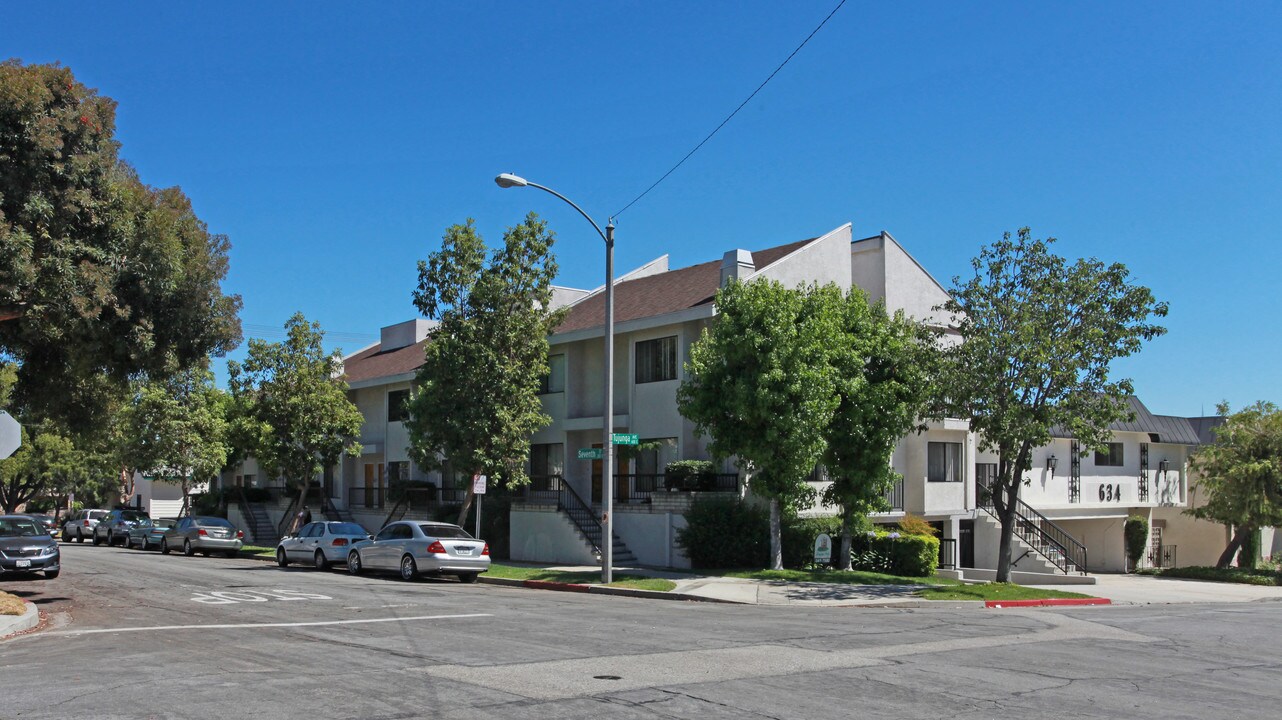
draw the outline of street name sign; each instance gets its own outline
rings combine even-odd
[[[613,433],[611,437],[612,439],[612,443],[616,445],[639,445],[639,438],[638,434],[632,433]]]
[[[577,458],[581,460],[602,460],[604,457],[604,452],[602,448],[582,448],[577,451]]]
[[[4,411],[0,411],[0,459],[7,458],[21,446],[21,425],[10,415]]]

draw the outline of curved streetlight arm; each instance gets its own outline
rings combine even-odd
[[[610,242],[606,235],[593,219],[575,203],[565,196],[552,189],[530,181],[526,181],[526,186],[537,188],[549,193],[559,198],[572,207],[591,224],[601,237],[603,241]]]

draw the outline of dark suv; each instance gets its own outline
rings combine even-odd
[[[150,518],[146,512],[134,509],[118,509],[110,511],[92,530],[92,541],[94,545],[99,545],[104,541],[110,546],[118,543],[122,546],[126,546],[129,541],[129,530],[136,525],[139,520]]]

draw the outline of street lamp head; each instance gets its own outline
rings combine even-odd
[[[497,176],[495,179],[496,184],[501,188],[524,187],[529,183],[523,178],[510,173],[504,173]]]

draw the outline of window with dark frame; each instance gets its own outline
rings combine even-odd
[[[1104,452],[1098,451],[1095,452],[1095,466],[1120,467],[1124,465],[1124,460],[1123,443],[1117,442],[1111,442],[1106,444],[1108,450]]]
[[[388,392],[387,422],[404,422],[408,417],[408,412],[406,405],[409,395],[409,390],[397,390]]]
[[[636,343],[635,381],[637,384],[677,379],[677,336],[670,336]]]
[[[564,392],[565,387],[565,354],[549,355],[548,362],[549,373],[541,379],[538,394],[547,394]]]
[[[927,476],[928,482],[962,482],[962,477],[960,472],[962,456],[962,444],[955,442],[928,442],[927,461],[928,459]]]

